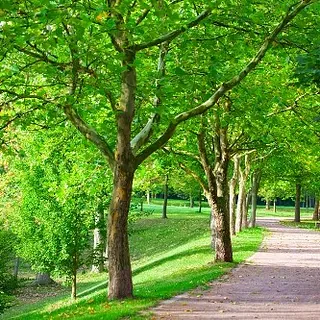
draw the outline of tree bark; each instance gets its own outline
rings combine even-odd
[[[108,228],[108,251],[109,273],[109,290],[108,295],[109,299],[119,299],[133,297],[133,292],[132,275],[130,259],[127,227],[132,192],[132,188],[134,173],[137,166],[131,147],[131,126],[134,114],[135,105],[136,72],[133,63],[135,59],[135,54],[131,51],[124,51],[124,59],[122,63],[126,69],[122,74],[122,84],[120,101],[117,113],[117,145],[115,153],[115,158],[113,176],[113,192],[110,206]]]
[[[147,200],[147,204],[150,205],[150,192],[151,191],[147,190],[146,195]]]
[[[296,183],[296,190],[295,207],[295,217],[294,221],[296,222],[300,222],[300,209],[301,193],[301,185],[300,183]]]
[[[192,193],[190,193],[190,199],[189,197],[190,201],[190,208],[193,208],[194,206],[194,199]]]
[[[199,195],[199,208],[198,212],[201,213],[202,211],[202,192],[200,188]]]
[[[237,207],[236,216],[236,232],[240,232],[243,228],[247,228],[248,226],[248,221],[246,191],[246,182],[248,178],[250,171],[251,166],[250,165],[250,154],[246,154],[244,157],[244,166],[243,170],[239,165],[239,191]]]
[[[114,188],[110,208],[108,228],[108,252],[109,274],[109,291],[108,295],[109,299],[119,299],[131,297],[133,296],[132,274],[129,251],[127,224],[129,210],[132,191],[133,175],[133,170],[128,170],[124,164],[123,166],[116,166],[114,177]]]
[[[73,257],[73,267],[71,279],[71,298],[72,300],[76,300],[77,296],[77,278],[78,260],[78,256],[76,252]]]
[[[104,269],[105,251],[106,253],[106,229],[105,227],[103,228],[105,225],[104,208],[102,199],[100,199],[100,203],[98,205],[97,211],[95,219],[95,227],[93,233],[93,246],[94,258],[93,260],[94,262],[92,266],[91,271],[97,273],[101,273]]]
[[[235,155],[233,160],[234,164],[233,176],[230,180],[229,185],[229,202],[230,222],[230,226],[231,234],[234,235],[236,234],[236,192],[235,192],[237,184],[239,172],[239,159],[238,155]]]
[[[242,211],[243,207],[243,203],[245,198],[245,192],[244,188],[245,188],[244,184],[243,175],[240,170],[239,181],[239,191],[238,195],[236,211],[236,215],[235,232],[237,233],[241,231],[243,226],[243,220],[242,222],[243,216]]]
[[[319,220],[319,216],[320,206],[319,198],[316,198],[315,201],[314,209],[313,214],[313,218],[311,218],[315,221],[318,221]]]
[[[214,170],[215,184],[215,188],[210,187],[209,190],[216,191],[211,194],[211,200],[215,226],[215,253],[216,251],[215,261],[220,262],[233,262],[233,257],[230,227],[229,196],[228,175],[229,161],[228,136],[227,137],[228,129],[229,128],[221,126],[220,119],[217,113],[215,113],[215,134],[214,141],[215,163]],[[225,111],[229,112],[231,107],[231,100],[226,100],[225,107]]]
[[[204,133],[203,130],[198,136],[198,143],[201,162],[207,178],[208,186],[206,192],[212,214],[211,225],[211,232],[215,248],[215,262],[232,262],[233,258],[230,228],[229,201],[228,173],[229,161],[227,131],[227,127],[221,127],[220,120],[218,114],[214,112],[214,133],[213,145],[215,156],[214,167],[211,166],[209,160],[206,149]],[[226,103],[226,108],[230,107],[228,100]]]
[[[252,178],[252,193],[251,204],[252,202],[251,212],[250,227],[255,227],[256,225],[256,218],[257,202],[257,198],[259,187],[260,182],[261,178],[261,171],[259,170],[254,170]]]
[[[230,224],[228,210],[228,202],[225,197],[212,197],[214,198],[209,198],[210,206],[212,210],[211,229],[212,241],[215,247],[215,262],[232,262],[233,260],[232,248],[230,230]]]
[[[164,193],[164,197],[162,213],[162,218],[165,219],[167,218],[167,211],[168,195],[168,174],[165,175]]]

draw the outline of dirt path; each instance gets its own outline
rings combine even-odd
[[[272,232],[264,241],[260,250],[255,254],[244,264],[235,269],[221,280],[213,282],[208,291],[193,291],[163,302],[151,311],[156,315],[153,319],[243,319],[297,319],[302,320],[309,319],[320,320],[320,232],[284,227],[280,225],[275,219],[260,219],[259,224],[265,226]]]

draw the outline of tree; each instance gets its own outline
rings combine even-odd
[[[86,262],[83,255],[84,249],[89,249],[89,238],[94,222],[94,215],[97,201],[95,191],[100,188],[99,180],[94,179],[100,164],[86,163],[92,155],[85,146],[85,152],[81,153],[81,141],[81,137],[74,136],[74,140],[66,140],[66,135],[69,139],[69,133],[65,130],[61,136],[61,128],[58,127],[51,131],[32,133],[32,144],[30,144],[30,135],[25,134],[19,137],[19,142],[23,155],[19,158],[12,159],[10,170],[11,184],[16,186],[15,197],[10,199],[11,212],[6,212],[12,228],[19,238],[20,242],[17,248],[19,255],[31,263],[34,270],[40,273],[54,273],[67,276],[72,285],[72,298],[76,299],[77,270]],[[78,151],[73,159],[64,156],[74,153],[74,149]],[[87,181],[91,182],[84,186]]]
[[[11,269],[11,263],[14,258],[14,254],[15,250],[14,249],[16,240],[13,234],[7,230],[4,225],[3,221],[0,220],[0,257],[1,255],[0,264],[0,315],[6,308],[10,307],[13,301],[12,295],[12,291],[16,286],[16,279],[13,277]]]
[[[101,151],[113,173],[113,193],[110,206],[108,230],[109,284],[109,299],[132,297],[132,280],[127,231],[127,222],[134,174],[138,166],[154,152],[163,146],[173,135],[178,125],[193,117],[203,113],[214,106],[226,93],[236,86],[256,67],[280,32],[293,20],[298,13],[314,1],[308,0],[301,1],[290,8],[284,17],[265,39],[253,59],[233,77],[226,77],[221,85],[215,86],[214,92],[203,102],[188,110],[178,110],[172,114],[163,111],[163,103],[159,109],[148,106],[138,107],[142,99],[136,95],[137,83],[137,70],[144,80],[145,88],[139,88],[142,95],[147,94],[150,87],[147,75],[141,71],[154,55],[153,47],[186,36],[186,32],[210,18],[224,29],[223,16],[216,21],[211,8],[204,2],[194,6],[193,1],[168,3],[164,1],[150,6],[143,3],[108,0],[109,2],[93,4],[84,1],[59,4],[49,1],[40,4],[35,0],[27,3],[9,2],[2,4],[3,21],[1,25],[2,33],[2,64],[1,85],[0,89],[1,97],[9,111],[4,118],[6,127],[14,119],[19,119],[23,116],[33,114],[44,123],[50,115],[60,118],[63,113],[79,131]],[[147,124],[143,127],[135,125],[140,116]],[[222,4],[218,8],[220,13],[229,9],[228,4]],[[10,104],[14,103],[16,114],[11,117]],[[230,3],[230,9],[239,10],[238,6]],[[166,107],[172,107],[170,101]],[[158,120],[162,117],[162,123]]]

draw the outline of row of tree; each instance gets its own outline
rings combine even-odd
[[[30,238],[45,229],[50,218],[56,222],[56,227],[45,231],[57,245],[50,254],[57,255],[56,247],[66,255],[60,259],[73,271],[73,280],[80,256],[74,248],[83,248],[92,219],[88,212],[96,211],[99,222],[99,208],[105,206],[105,195],[111,193],[108,217],[108,245],[109,299],[132,297],[133,291],[128,235],[128,220],[134,177],[137,170],[148,172],[155,152],[162,149],[165,156],[156,156],[180,167],[200,184],[212,210],[211,226],[216,261],[232,261],[231,235],[247,225],[247,179],[252,178],[252,210],[251,225],[255,220],[255,201],[260,180],[271,181],[274,185],[280,181],[294,181],[299,191],[302,183],[314,193],[318,194],[319,156],[319,38],[316,26],[319,22],[319,1],[303,0],[298,2],[220,1],[209,4],[205,1],[136,1],[122,0],[94,1],[31,1],[27,3],[5,1],[1,3],[0,42],[0,92],[4,171],[12,174],[5,183],[5,215],[17,204],[20,210],[13,210],[18,226],[31,221]],[[238,200],[236,209],[235,196],[238,181]],[[79,132],[87,141],[80,141]]]

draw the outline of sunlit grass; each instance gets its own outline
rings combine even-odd
[[[274,212],[272,207],[271,206],[270,210],[266,210],[265,206],[259,206],[257,212],[257,216],[260,217],[277,217],[290,218],[294,219],[295,211],[294,207],[290,207],[278,206],[276,212]],[[313,208],[301,208],[301,217],[309,218],[312,217]]]
[[[213,253],[210,247],[209,216],[208,210],[200,214],[195,209],[170,207],[168,211],[168,219],[160,219],[161,206],[154,209],[154,214],[146,218],[137,221],[132,228],[130,239],[130,244],[133,262],[134,299],[108,302],[106,298],[106,274],[100,275],[82,274],[79,278],[79,300],[75,303],[70,302],[69,296],[64,295],[39,302],[33,305],[17,307],[6,313],[4,319],[21,319],[25,320],[40,319],[119,319],[123,317],[130,319],[142,319],[138,312],[154,305],[161,299],[169,298],[175,295],[199,286],[205,287],[208,282],[220,276],[255,252],[262,241],[263,231],[259,228],[245,230],[233,239],[235,263],[227,263],[217,264],[213,263]]]
[[[308,219],[304,220],[301,220],[301,222],[287,221],[281,221],[282,224],[288,226],[292,227],[296,227],[305,229],[309,229],[317,231],[320,231],[320,228],[319,221],[315,221]]]

